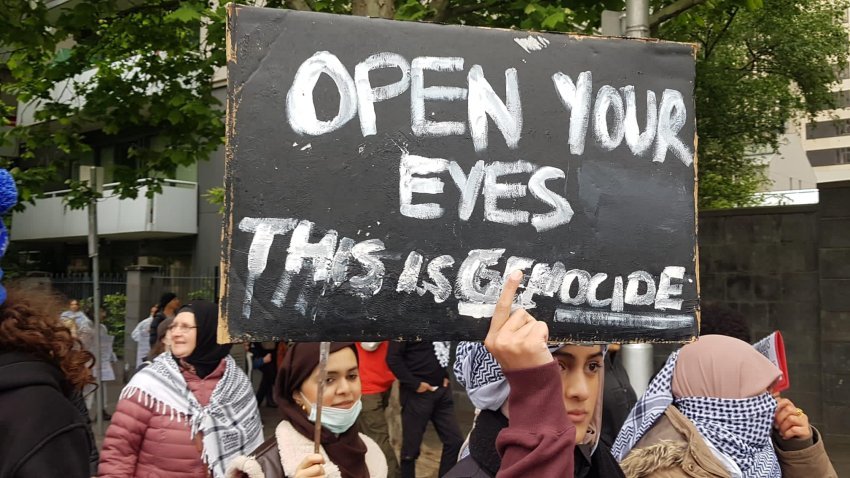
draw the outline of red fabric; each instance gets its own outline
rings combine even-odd
[[[387,353],[389,346],[389,342],[382,342],[375,351],[369,352],[362,348],[359,342],[356,343],[358,353],[359,369],[363,394],[378,394],[390,389],[396,378],[388,366],[386,360]]]
[[[574,425],[567,415],[562,399],[562,386],[557,362],[553,360],[550,364],[538,367],[504,372],[512,390],[509,396],[509,426],[501,431],[497,439],[496,446],[502,460],[497,478],[531,477],[542,478],[572,478],[574,474],[574,454],[576,430]]]
[[[144,407],[136,397],[120,400],[104,439],[98,472],[100,478],[117,477],[159,478],[164,476],[178,478],[200,478],[208,476],[199,452],[190,435],[189,426],[185,420],[179,422],[164,411],[157,413],[154,406]],[[207,405],[215,387],[224,374],[225,364],[224,359],[210,375],[203,379],[184,369],[183,374],[188,386],[201,405]]]
[[[276,361],[276,370],[279,370],[281,368],[288,346],[286,342],[281,342],[277,344]]]

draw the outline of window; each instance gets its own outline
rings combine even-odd
[[[819,139],[840,136],[850,135],[850,120],[846,119],[842,119],[840,120],[836,120],[810,123],[806,125],[806,139]]]
[[[850,79],[850,64],[846,64],[843,68],[839,69],[838,67],[835,67],[836,73],[837,76],[839,81],[844,80]]]
[[[850,107],[850,91],[839,91],[833,93],[833,100],[837,109]]]
[[[92,140],[90,143],[94,153],[94,164],[104,167],[104,183],[111,183],[116,181],[115,173],[117,168],[121,168],[138,169],[140,166],[138,158],[130,152],[135,149],[147,149],[150,145],[151,135],[141,135],[120,137],[106,136],[96,133],[90,136]]]
[[[808,151],[807,156],[811,165],[814,167],[823,166],[830,166],[840,164],[850,164],[850,147]]]

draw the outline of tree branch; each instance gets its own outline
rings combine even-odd
[[[711,44],[706,47],[706,52],[704,56],[704,60],[707,60],[719,42],[722,37],[728,30],[732,23],[735,17],[739,10],[739,7],[734,7],[731,11],[729,17],[721,31],[717,34],[714,40]]]
[[[493,6],[483,3],[478,4],[473,4],[455,8],[450,8],[450,13],[453,15],[461,15],[492,7]]]
[[[744,39],[744,43],[747,51],[750,58],[748,62],[738,70],[745,71],[753,71],[756,63],[759,59],[759,55],[757,55],[750,44],[749,40]]]
[[[672,18],[693,7],[697,6],[706,2],[706,0],[678,0],[672,4],[665,7],[650,15],[649,22],[650,28],[655,28],[663,22]]]
[[[304,11],[311,11],[312,9],[306,0],[286,0],[285,2],[286,6],[290,9]]]
[[[393,19],[395,12],[395,5],[394,0],[353,0],[351,3],[351,14],[357,16],[366,16],[371,17]]]
[[[449,11],[448,7],[449,5],[449,0],[432,0],[429,5],[434,9],[435,13],[431,21],[440,23],[444,22],[448,16]]]

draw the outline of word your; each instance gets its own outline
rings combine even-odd
[[[678,266],[665,267],[657,283],[652,275],[645,271],[634,271],[626,277],[614,276],[612,295],[605,298],[598,297],[598,289],[608,278],[607,274],[567,268],[563,263],[538,263],[532,258],[507,256],[502,273],[493,269],[503,258],[506,249],[471,249],[452,275],[457,260],[449,255],[440,255],[425,263],[425,258],[415,250],[408,254],[397,281],[395,292],[420,295],[431,294],[435,303],[443,303],[453,295],[458,301],[458,312],[462,315],[481,318],[491,316],[506,276],[514,270],[526,271],[522,293],[518,296],[516,305],[528,309],[535,308],[534,297],[557,297],[561,303],[576,306],[585,304],[594,308],[608,308],[613,312],[622,312],[625,306],[652,306],[657,310],[681,310],[683,300],[676,297],[681,295],[685,269]],[[387,270],[383,260],[387,255],[383,241],[370,239],[358,242],[346,237],[340,239],[336,230],[328,230],[318,242],[308,242],[315,226],[311,221],[288,218],[243,218],[239,224],[239,230],[253,234],[247,262],[248,271],[243,304],[243,318],[250,317],[254,286],[266,268],[275,237],[291,233],[284,269],[271,300],[274,305],[282,307],[287,297],[293,274],[311,273],[314,284],[324,282],[325,287],[346,287],[340,289],[366,300],[382,291]],[[351,266],[361,269],[362,274],[352,275]],[[423,265],[428,279],[422,278]]]
[[[518,72],[514,67],[504,70],[506,88],[504,101],[500,98],[484,75],[483,68],[476,63],[471,66],[466,75],[467,88],[444,86],[425,86],[425,72],[459,72],[465,69],[465,59],[460,57],[415,57],[411,63],[397,53],[383,52],[370,56],[355,66],[353,79],[337,56],[327,51],[318,51],[299,66],[287,95],[286,104],[287,119],[292,130],[300,135],[319,136],[338,130],[359,115],[361,132],[364,137],[377,134],[375,103],[393,99],[410,89],[410,113],[412,133],[418,137],[440,137],[467,134],[467,126],[476,152],[484,152],[488,146],[488,118],[493,120],[509,148],[517,150],[522,131],[523,115]],[[589,130],[600,148],[608,152],[616,148],[625,140],[633,155],[642,156],[649,152],[654,142],[653,162],[664,162],[669,149],[688,167],[693,163],[693,152],[677,135],[687,121],[687,110],[681,91],[665,88],[658,106],[654,91],[646,91],[646,127],[641,133],[637,118],[636,97],[633,84],[619,90],[609,85],[600,86],[592,102],[593,84],[591,71],[583,71],[575,80],[560,71],[552,75],[553,86],[564,108],[570,112],[568,140],[571,154],[582,155]],[[331,120],[320,120],[317,116],[314,100],[314,90],[319,79],[324,73],[335,83],[340,99],[337,113]],[[453,102],[466,100],[468,121],[435,121],[426,118],[425,101]],[[400,70],[401,79],[388,85],[371,86],[370,71],[387,68]]]

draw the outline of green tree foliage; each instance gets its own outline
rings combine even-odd
[[[156,132],[166,143],[160,148],[131,148],[128,155],[139,164],[139,168],[118,167],[114,172],[120,197],[136,197],[140,186],[149,186],[149,195],[160,191],[158,178],[172,175],[178,166],[191,164],[208,157],[223,141],[223,121],[220,103],[213,97],[211,80],[215,66],[224,64],[223,36],[224,26],[223,8],[210,9],[205,2],[157,0],[137,2],[138,6],[127,8],[127,2],[115,0],[78,0],[49,9],[44,1],[2,0],[0,4],[0,50],[6,51],[6,65],[13,79],[0,87],[21,102],[37,102],[36,125],[9,129],[4,136],[21,141],[22,151],[19,163],[0,165],[11,168],[19,183],[22,199],[29,200],[60,167],[79,160],[91,149],[84,134],[99,129],[108,136],[141,131]],[[68,181],[73,193],[68,197],[71,207],[81,207],[98,194],[79,183]],[[55,92],[64,90],[74,101],[57,100]],[[207,38],[201,38],[202,22],[209,25]]]
[[[103,295],[101,308],[105,313],[102,324],[106,327],[109,334],[114,337],[113,344],[113,351],[119,358],[123,358],[124,348],[124,344],[126,308],[127,295],[120,293]],[[80,300],[80,307],[90,319],[94,320],[93,297],[88,297]]]
[[[148,193],[159,191],[157,177],[172,175],[177,167],[206,159],[223,141],[222,107],[213,96],[211,78],[216,67],[224,65],[224,10],[214,2],[162,0],[128,2],[121,0],[75,0],[49,11],[41,1],[0,0],[0,51],[7,50],[6,64],[13,80],[0,85],[0,93],[12,93],[19,101],[40,101],[37,126],[11,128],[5,136],[18,138],[24,146],[19,168],[13,170],[24,200],[31,199],[62,163],[78,160],[89,148],[84,134],[97,128],[112,136],[142,129],[157,133],[165,145],[129,150],[141,168],[119,168],[115,175],[121,197],[134,197],[142,185],[152,186]],[[747,148],[774,147],[787,121],[802,113],[810,114],[830,106],[829,85],[837,80],[834,67],[847,59],[847,34],[836,20],[843,14],[847,0],[679,0],[653,2],[653,37],[699,43],[696,94],[699,141],[700,206],[709,207],[745,205],[766,181],[762,166],[746,155]],[[505,28],[592,33],[598,30],[602,9],[622,10],[624,0],[266,0],[268,7]],[[71,207],[80,207],[97,194],[79,183],[69,182]],[[53,88],[75,77],[74,93],[83,101],[63,102],[53,100]],[[95,66],[94,77],[80,77]],[[210,198],[221,198],[212,190]],[[44,154],[47,149],[61,154]]]
[[[749,150],[775,149],[788,121],[833,107],[830,88],[837,80],[836,69],[846,63],[848,52],[848,33],[838,19],[846,15],[847,1],[795,0],[772,0],[761,3],[715,0],[686,11],[660,27],[656,35],[666,39],[697,43],[700,47],[697,60],[697,81],[695,94],[697,117],[700,201],[701,207],[724,207],[748,205],[752,203],[752,194],[767,184],[763,165],[745,154]]]

